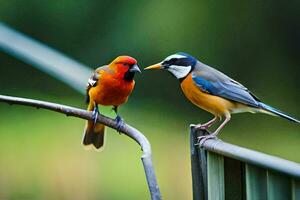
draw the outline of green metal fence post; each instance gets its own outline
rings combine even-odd
[[[291,184],[290,177],[286,176],[283,174],[268,170],[267,173],[267,180],[268,200],[282,200],[287,199],[285,200],[291,199],[292,195],[291,194],[292,190],[291,189]]]
[[[191,154],[194,200],[202,199],[215,200],[230,199],[229,200],[283,200],[300,200],[300,164],[277,157],[248,149],[224,142],[218,139],[210,139],[204,142],[203,147],[195,146],[198,136],[206,134],[206,130],[197,131],[191,126]]]
[[[193,199],[196,200],[206,200],[208,199],[207,192],[207,156],[205,150],[201,148],[197,145],[198,141],[197,137],[207,134],[207,132],[205,131],[196,131],[192,125],[190,128],[190,142],[191,160],[192,180],[193,195]]]
[[[298,179],[292,179],[292,200],[296,200],[300,199],[300,180]]]
[[[246,179],[246,193],[247,199],[252,200],[266,200],[267,198],[267,173],[265,169],[259,168],[255,166],[248,164],[247,163],[245,167]]]
[[[241,162],[237,160],[226,157],[224,157],[224,169],[225,189],[225,199],[236,200],[241,200],[246,199],[245,194],[245,168],[244,163]]]
[[[208,193],[208,200],[223,200],[225,199],[225,195],[224,170],[224,157],[215,153],[211,152],[208,152],[207,163],[207,167]]]

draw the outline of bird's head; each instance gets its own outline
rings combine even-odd
[[[156,69],[163,69],[167,70],[172,74],[178,79],[182,79],[186,77],[191,71],[194,67],[197,61],[195,58],[190,55],[186,53],[181,52],[169,56],[166,58],[161,62],[150,66],[145,68],[145,70]]]
[[[141,72],[137,64],[137,60],[129,56],[119,56],[109,64],[109,67],[113,70],[114,70],[116,76],[127,81],[132,81],[136,72],[142,73]]]

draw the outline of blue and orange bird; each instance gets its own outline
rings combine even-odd
[[[231,118],[231,114],[247,112],[256,113],[264,113],[281,117],[300,124],[300,121],[288,115],[283,112],[264,103],[257,97],[241,84],[219,71],[201,62],[192,56],[186,53],[181,52],[169,56],[159,63],[145,68],[146,70],[153,69],[165,69],[175,76],[179,80],[183,92],[187,99],[197,106],[213,114],[214,118],[206,123],[196,125],[195,129],[207,129],[215,123],[225,117],[225,119],[221,125],[212,133],[206,136],[202,136],[198,138],[201,146],[207,139],[216,138],[216,137],[220,131]]]
[[[105,126],[100,123],[96,123],[97,118],[99,113],[98,109],[98,105],[109,106],[113,106],[113,109],[117,115],[116,120],[118,124],[119,129],[123,124],[122,118],[118,114],[118,107],[123,104],[127,102],[129,96],[133,90],[135,85],[134,76],[136,72],[141,72],[139,68],[135,59],[129,56],[120,56],[115,59],[108,65],[97,68],[89,79],[86,90],[87,94],[88,111],[93,111],[93,120],[87,121],[86,126],[84,132],[83,143],[86,147],[90,147],[94,146],[95,148],[100,150],[104,147],[105,131]]]

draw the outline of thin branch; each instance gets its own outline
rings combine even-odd
[[[119,130],[127,136],[131,138],[137,142],[141,146],[143,153],[142,157],[141,157],[146,175],[147,181],[151,196],[151,200],[160,200],[161,196],[160,191],[158,186],[154,169],[152,162],[151,153],[151,146],[147,138],[143,134],[133,127],[125,123]],[[76,117],[88,120],[92,120],[92,112],[77,108],[59,104],[49,102],[30,99],[0,95],[0,102],[5,102],[11,105],[14,104],[46,109],[65,114],[68,116]],[[117,130],[118,126],[117,127],[117,122],[112,119],[99,114],[97,121],[107,126]]]

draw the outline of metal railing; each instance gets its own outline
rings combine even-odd
[[[290,200],[300,200],[300,164],[269,155],[244,148],[214,139],[207,140],[201,149],[197,143],[197,137],[208,134],[205,130],[197,131],[191,126],[190,136],[191,160],[193,184],[193,200],[221,200],[225,199],[232,200]]]

